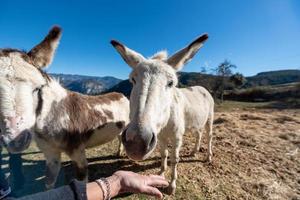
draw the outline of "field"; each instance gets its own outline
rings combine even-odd
[[[194,157],[189,156],[195,141],[195,137],[189,134],[185,135],[178,172],[179,177],[175,196],[165,196],[165,199],[291,199],[295,200],[300,198],[300,110],[295,109],[285,110],[265,109],[263,104],[243,104],[230,102],[218,107],[215,119],[213,149],[214,155],[212,164],[204,162],[207,150],[206,137],[204,137],[200,152]],[[90,180],[109,175],[118,169],[129,170],[145,174],[158,173],[160,164],[159,156],[157,152],[149,159],[143,162],[137,163],[124,158],[119,158],[115,156],[117,142],[113,141],[112,143],[86,151],[89,159]],[[43,156],[33,144],[23,156],[24,162],[24,170],[27,181],[24,189],[15,193],[18,195],[34,193],[43,190],[44,166]],[[72,178],[72,167],[68,159],[64,156],[63,168],[59,177],[58,186],[66,183]],[[124,199],[148,199],[148,197],[141,195],[130,195]],[[7,163],[5,166],[7,171]]]

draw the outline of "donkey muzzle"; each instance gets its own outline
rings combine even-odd
[[[139,132],[133,131],[135,132],[130,132],[129,129],[125,129],[122,134],[122,142],[125,148],[126,153],[130,159],[135,160],[144,160],[149,157],[149,156],[153,151],[154,150],[157,143],[157,137],[155,133],[146,131],[148,132],[142,131],[144,132]]]
[[[20,133],[14,138],[11,137],[11,135],[2,135],[1,138],[1,142],[3,146],[5,146],[10,153],[19,153],[27,149],[29,146],[31,142],[32,138],[32,134],[27,130],[25,130]]]

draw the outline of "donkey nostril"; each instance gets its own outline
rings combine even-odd
[[[153,148],[154,144],[155,146],[156,141],[156,137],[154,133],[152,133],[152,137],[149,144],[149,148]]]
[[[127,128],[123,130],[122,135],[122,141],[126,143],[128,143],[134,141],[136,138],[136,132],[131,130],[127,130],[129,129]]]

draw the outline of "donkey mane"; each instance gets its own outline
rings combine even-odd
[[[18,53],[23,54],[23,55],[28,56],[27,53],[27,51],[23,50],[21,50],[13,48],[0,48],[0,57],[7,56],[11,53],[16,53],[14,52]]]
[[[26,50],[22,50],[11,48],[2,48],[4,49],[0,49],[0,57],[7,57],[12,53],[19,53],[22,58],[27,62],[31,64],[33,64],[32,61],[32,60],[29,55],[28,55]]]

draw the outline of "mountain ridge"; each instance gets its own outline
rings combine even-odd
[[[106,76],[102,77],[94,76],[81,75],[73,74],[52,73],[48,74],[54,78],[58,80],[64,87],[72,91],[79,92],[85,94],[94,95],[99,94],[108,89],[119,83],[119,82],[123,80],[114,77],[112,76]]]
[[[70,90],[78,92],[85,94],[93,95],[110,92],[120,92],[128,96],[129,96],[132,87],[128,80],[129,79],[124,80],[116,78],[112,76],[103,76],[103,77],[83,75],[73,74],[51,73],[50,72],[50,76],[58,80],[65,87]],[[258,86],[262,86],[282,84],[296,82],[300,82],[300,70],[294,69],[289,70],[282,70],[261,72],[253,76],[245,77],[247,81],[243,88],[249,88]],[[212,91],[218,77],[218,76],[210,74],[206,74],[197,72],[178,72],[179,83],[179,87],[185,87],[197,85],[201,85],[211,91]]]
[[[300,82],[300,70],[288,70],[268,71],[259,73],[253,76],[245,77],[247,82],[245,84],[243,88],[249,88],[253,87],[262,86],[274,85],[283,84],[295,82]],[[178,87],[186,87],[199,85],[204,87],[210,91],[213,91],[217,83],[218,76],[210,74],[206,74],[197,72],[179,72],[178,74],[179,82]],[[104,92],[120,92],[129,97],[132,86],[128,80],[128,79],[122,81],[116,85]]]

